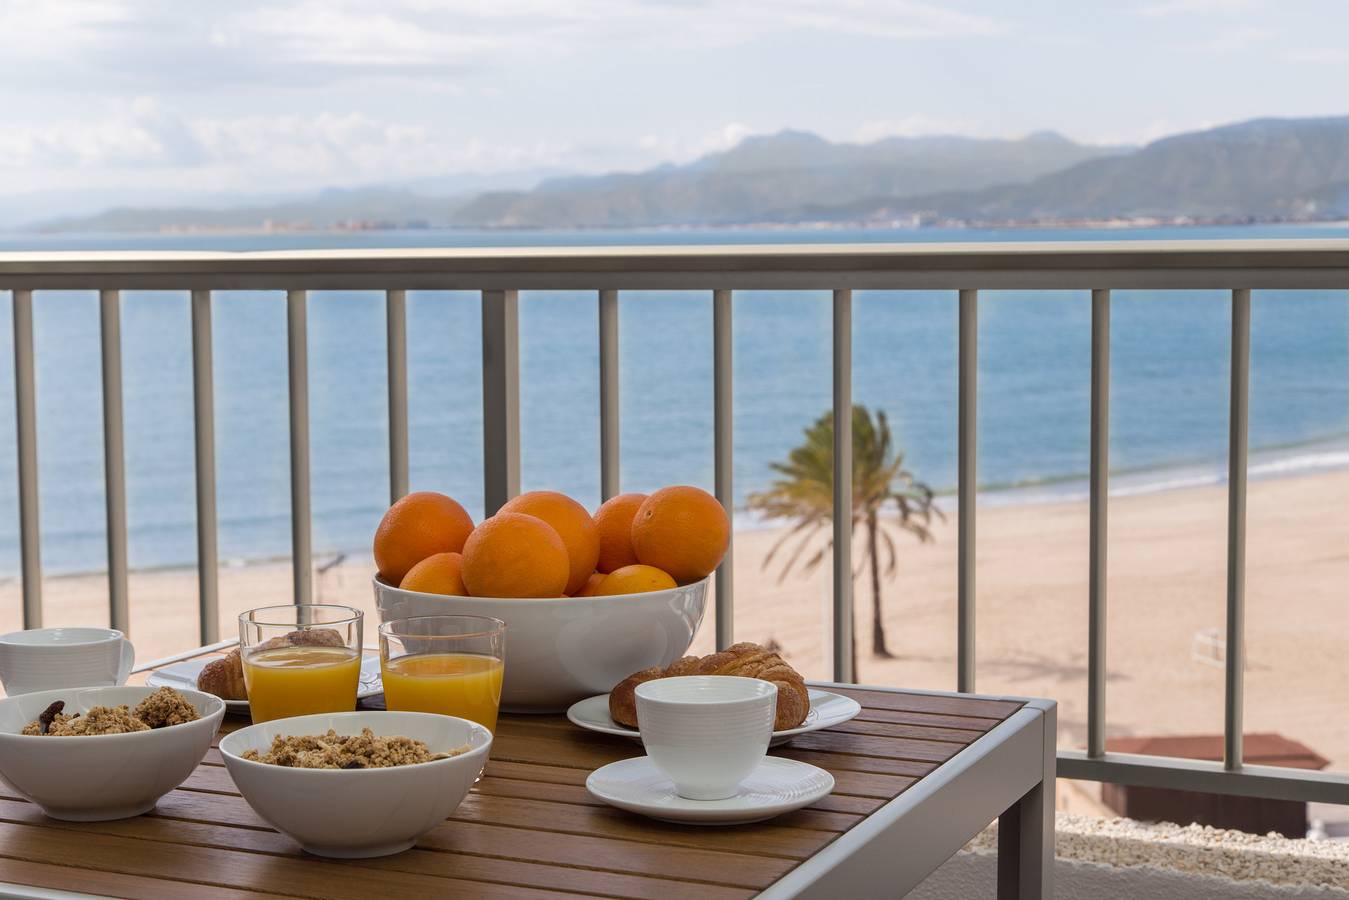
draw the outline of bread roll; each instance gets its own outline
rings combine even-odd
[[[240,650],[236,647],[228,654],[207,664],[197,678],[197,689],[217,696],[226,700],[247,700],[247,690],[243,674]]]

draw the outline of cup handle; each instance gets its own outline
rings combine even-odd
[[[134,646],[127,638],[122,639],[121,661],[119,667],[116,685],[120,685],[125,684],[130,674],[134,664],[135,656]]]

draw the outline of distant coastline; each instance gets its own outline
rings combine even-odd
[[[660,224],[647,226],[617,225],[536,227],[518,226],[433,226],[423,223],[400,223],[384,220],[353,220],[317,227],[308,222],[266,222],[253,226],[168,226],[146,231],[77,232],[60,229],[0,231],[10,237],[78,236],[105,237],[120,235],[183,237],[209,236],[313,236],[353,234],[399,234],[411,232],[430,234],[492,233],[518,235],[666,233],[677,234],[714,231],[735,233],[750,232],[912,231],[919,232],[974,230],[1025,230],[1127,231],[1164,228],[1169,229],[1304,226],[1349,228],[1349,216],[1339,215],[1326,217],[1186,216],[1150,216],[1071,219],[1067,218],[1043,218],[992,220],[939,219],[927,220],[916,217],[886,219]]]

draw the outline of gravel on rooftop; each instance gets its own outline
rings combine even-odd
[[[1329,887],[1349,891],[1349,842],[1290,839],[1273,833],[1263,836],[1193,824],[1184,826],[1168,823],[1145,823],[1123,818],[1106,819],[1058,812],[1056,820],[1056,857],[1115,866],[1150,866],[1241,881],[1264,880],[1276,885]],[[969,848],[982,853],[996,850],[996,823],[969,843]]]

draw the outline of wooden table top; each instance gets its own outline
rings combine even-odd
[[[69,823],[49,819],[0,781],[0,880],[56,889],[141,898],[404,897],[454,895],[522,898],[585,895],[644,898],[747,898],[777,880],[1015,712],[1022,704],[1006,700],[830,687],[859,700],[862,715],[843,725],[801,736],[771,753],[819,765],[836,777],[836,791],[812,807],[762,823],[727,828],[666,825],[602,805],[583,787],[590,770],[642,752],[639,743],[579,730],[561,716],[502,716],[485,775],[449,820],[423,837],[414,849],[382,859],[339,861],[311,857],[260,819],[239,796],[215,747],[182,786],[166,795],[151,814],[113,822]],[[221,733],[246,725],[248,720],[227,715]]]

